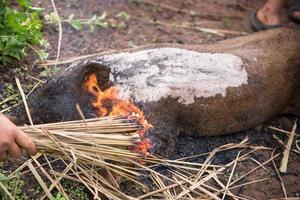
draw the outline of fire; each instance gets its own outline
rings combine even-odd
[[[138,120],[139,124],[144,128],[140,130],[139,129],[138,133],[142,138],[146,131],[153,126],[148,123],[145,117],[143,112],[136,106],[128,100],[123,100],[118,97],[118,89],[115,85],[105,90],[101,90],[98,84],[97,78],[96,74],[90,74],[87,78],[83,86],[86,91],[96,98],[92,101],[92,106],[97,109],[98,115],[102,117],[107,116],[121,116],[126,117],[135,116]],[[145,155],[151,147],[149,139],[144,140],[138,145],[137,150]]]
[[[141,153],[144,155],[148,155],[149,153],[149,148],[150,150],[153,146],[152,142],[149,138],[145,138],[145,139],[138,143],[136,147],[132,150],[134,151],[132,152]]]

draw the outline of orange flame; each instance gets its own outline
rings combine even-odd
[[[145,138],[145,139],[137,143],[136,147],[133,150],[133,152],[137,153],[141,153],[145,156],[149,154],[149,148],[150,150],[153,146],[152,142],[149,138]]]
[[[136,106],[128,100],[123,100],[118,98],[118,90],[116,86],[111,87],[102,91],[99,87],[96,74],[92,74],[88,76],[86,81],[83,86],[85,90],[96,98],[92,101],[92,106],[98,110],[98,116],[119,116],[128,117],[133,116],[137,117],[139,123],[144,129],[138,131],[138,133],[142,138],[147,129],[152,128],[152,125],[148,123],[145,117],[143,112]],[[149,140],[146,140],[138,144],[137,150],[145,155],[151,145]],[[150,144],[145,145],[148,141]]]

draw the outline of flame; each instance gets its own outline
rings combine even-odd
[[[149,138],[145,138],[145,139],[137,143],[136,147],[133,150],[133,152],[137,153],[141,153],[145,156],[149,154],[149,148],[150,150],[153,146],[152,142]]]
[[[105,90],[101,90],[98,84],[97,78],[96,74],[90,74],[87,78],[83,86],[86,91],[96,98],[92,101],[92,105],[97,111],[98,116],[104,117],[105,116],[121,116],[126,117],[135,116],[138,120],[139,124],[144,128],[137,132],[142,138],[145,133],[149,128],[154,127],[149,123],[148,123],[143,112],[136,106],[128,100],[123,100],[118,97],[118,89],[115,85]],[[145,141],[139,143],[136,150],[145,155],[152,146],[149,139],[145,139]]]

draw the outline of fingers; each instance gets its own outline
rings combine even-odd
[[[11,156],[15,158],[19,158],[21,156],[22,152],[21,148],[14,142],[10,144],[8,151],[10,155]]]
[[[7,159],[8,155],[8,153],[6,152],[0,152],[0,161],[5,161]]]
[[[15,137],[15,141],[19,147],[20,147],[25,150],[25,151],[31,155],[35,155],[37,152],[37,150],[35,145],[31,139],[24,133],[20,130],[18,130],[16,135]]]
[[[7,153],[10,143],[9,139],[8,138],[4,136],[5,137],[1,136],[3,137],[0,140],[0,161],[5,161],[7,159],[8,155],[8,153]]]
[[[22,149],[24,149],[28,153],[32,155],[34,155],[37,151],[35,144],[33,142],[30,137],[29,137],[19,129],[8,119],[4,116],[0,114],[0,160],[4,160],[7,159],[8,155],[10,155],[14,157],[20,157],[22,153]]]

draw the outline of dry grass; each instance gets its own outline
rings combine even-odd
[[[59,191],[66,199],[70,199],[61,184],[62,180],[70,180],[78,182],[84,185],[97,200],[103,193],[109,199],[209,199],[223,199],[227,196],[237,199],[254,199],[243,195],[237,195],[235,191],[240,188],[261,182],[270,180],[271,177],[262,177],[257,180],[246,180],[249,176],[259,169],[269,170],[274,160],[282,154],[278,153],[273,155],[272,149],[259,146],[252,146],[246,138],[238,144],[231,143],[219,147],[208,153],[175,160],[169,160],[151,155],[145,156],[132,152],[131,148],[141,140],[140,136],[136,133],[141,127],[136,123],[134,118],[129,119],[117,117],[105,117],[83,120],[21,127],[21,129],[32,137],[38,146],[39,150],[43,153],[31,158],[12,174],[19,172],[23,175],[30,173],[34,175],[44,192],[41,199],[52,198],[54,190]],[[224,165],[213,165],[217,154],[233,150],[239,150],[235,159]],[[128,194],[119,186],[128,182],[144,194]],[[269,151],[270,158],[262,162],[257,161],[251,156],[258,151]],[[49,154],[64,163],[64,169],[58,170],[52,167],[53,162],[48,159]],[[239,166],[245,162],[253,162],[256,166],[245,173],[240,173]],[[199,157],[206,158],[202,164],[188,161]],[[156,170],[158,166],[164,166],[166,170],[162,171]],[[44,163],[38,162],[38,157],[44,157]],[[283,196],[287,195],[283,186]],[[147,184],[140,180],[147,180]],[[9,192],[3,189],[10,196]]]
[[[92,119],[28,126],[19,127],[20,129],[33,138],[40,152],[49,155],[63,159],[67,167],[64,172],[52,171],[52,176],[46,172],[46,170],[41,170],[43,174],[51,182],[50,187],[46,184],[33,166],[32,162],[37,164],[38,168],[43,169],[35,157],[30,160],[22,168],[28,167],[45,192],[47,197],[51,198],[51,190],[60,182],[55,180],[53,176],[61,178],[76,180],[85,185],[93,195],[104,194],[109,198],[114,199],[132,199],[121,191],[116,177],[121,177],[125,180],[130,181],[142,188],[149,190],[149,187],[140,182],[139,178],[143,176],[148,176],[148,178],[157,180],[161,179],[177,185],[179,184],[175,180],[152,169],[152,167],[159,165],[164,165],[170,168],[200,172],[209,172],[218,167],[214,165],[191,163],[180,160],[172,160],[162,159],[152,156],[145,157],[140,154],[132,152],[131,149],[141,141],[140,135],[136,133],[142,128],[136,123],[136,119],[132,118],[110,117],[104,117]],[[153,195],[169,194],[162,190],[162,194],[159,192],[153,193]],[[96,172],[101,169],[105,169],[106,173],[102,174]],[[163,181],[156,182],[161,186],[165,186]],[[64,193],[60,186],[58,190]],[[67,175],[69,171],[73,175]],[[52,168],[50,163],[47,164]],[[21,168],[16,171],[21,171]]]

